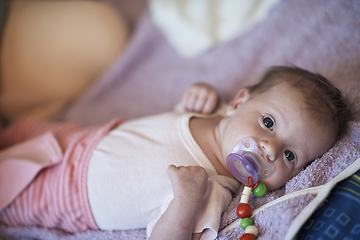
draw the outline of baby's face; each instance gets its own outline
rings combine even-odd
[[[245,137],[251,137],[257,142],[259,151],[259,161],[267,161],[273,164],[275,171],[270,177],[260,180],[266,184],[271,191],[280,188],[310,162],[325,153],[334,143],[336,139],[337,132],[334,124],[331,126],[322,122],[316,117],[312,117],[311,111],[307,110],[307,106],[302,96],[297,90],[285,83],[281,83],[270,89],[264,92],[249,98],[245,95],[241,102],[235,106],[236,108],[231,117],[224,118],[219,124],[218,135],[223,156],[223,165],[225,165],[227,155],[231,153],[234,147],[238,141]]]

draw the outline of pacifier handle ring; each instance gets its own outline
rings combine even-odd
[[[254,185],[252,182],[252,176],[248,177],[246,181],[246,185],[247,187],[256,188],[258,186],[258,182],[257,181]]]

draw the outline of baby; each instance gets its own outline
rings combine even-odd
[[[60,228],[70,232],[83,231],[89,229],[112,230],[146,228],[149,239],[214,239],[217,235],[221,214],[229,205],[233,196],[242,186],[229,171],[226,159],[240,140],[250,137],[256,144],[256,158],[260,163],[271,165],[273,169],[272,175],[258,178],[272,191],[281,187],[313,160],[321,156],[335,143],[351,116],[339,91],[324,77],[299,68],[287,67],[273,67],[267,71],[261,82],[254,86],[241,89],[227,106],[220,108],[220,97],[213,88],[205,84],[195,84],[188,89],[180,104],[186,111],[173,112],[126,121],[116,120],[104,126],[85,129],[70,123],[47,123],[35,120],[28,120],[12,125],[3,132],[0,138],[0,147],[6,151],[27,146],[31,151],[42,151],[44,167],[26,188],[12,199],[0,212],[0,221],[11,225],[36,225],[53,228]],[[0,167],[5,161],[0,158]],[[0,192],[1,197],[7,193]]]

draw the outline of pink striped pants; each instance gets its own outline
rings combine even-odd
[[[77,125],[69,123],[56,124],[30,119],[11,126],[0,134],[0,150],[17,143],[43,134],[48,131],[52,131],[56,137],[64,153],[64,158],[59,164],[42,170],[21,194],[10,205],[0,212],[0,221],[12,226],[24,225],[29,226],[40,226],[52,228],[59,228],[69,232],[80,232],[90,229],[96,230],[98,228],[92,215],[88,199],[86,181],[89,160],[93,150],[105,134],[115,127],[120,124],[123,120],[113,121],[105,126],[89,128],[85,129]]]

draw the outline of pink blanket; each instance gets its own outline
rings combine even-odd
[[[306,0],[300,1],[289,0],[281,2],[272,9],[267,18],[252,29],[229,42],[222,44],[202,55],[192,59],[184,59],[178,56],[161,33],[152,23],[149,14],[145,12],[125,52],[99,80],[96,84],[65,112],[59,118],[78,122],[85,125],[105,122],[115,117],[132,118],[171,110],[182,94],[190,84],[200,81],[208,82],[216,87],[225,100],[230,100],[240,87],[256,83],[268,66],[292,64],[324,75],[343,91],[354,98],[360,89],[360,5],[357,0],[322,0],[316,1]],[[302,189],[322,185],[335,177],[360,157],[360,122],[353,122],[349,131],[340,141],[321,158],[316,160],[279,190],[270,193],[263,199],[251,199],[252,208],[258,208],[269,202]],[[307,193],[283,201],[259,211],[254,218],[260,232],[259,239],[283,239],[296,217],[316,195]],[[146,239],[145,230],[111,231],[89,231],[79,234],[69,234],[59,230],[52,230],[33,227],[24,227],[10,228],[0,224],[0,239]],[[222,217],[220,229],[230,229],[220,234],[219,239],[238,239],[244,231],[236,224],[237,217],[234,211],[239,202],[239,196],[237,196]]]

